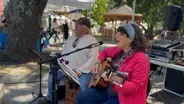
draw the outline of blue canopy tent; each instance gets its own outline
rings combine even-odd
[[[4,50],[6,46],[7,38],[7,33],[0,33],[0,50]]]

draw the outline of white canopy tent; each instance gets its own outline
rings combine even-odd
[[[46,11],[57,10],[61,10],[66,6],[68,6],[70,10],[77,9],[90,9],[91,8],[93,3],[94,3],[95,0],[48,0],[47,6],[46,7]],[[3,0],[4,5],[6,5],[9,0]]]
[[[63,7],[67,6],[71,9],[69,10],[76,9],[90,9],[92,7],[92,3],[96,0],[48,0],[47,7],[45,8],[48,8],[52,6],[54,10],[62,10]]]

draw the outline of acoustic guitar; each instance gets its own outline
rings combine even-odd
[[[111,61],[110,61],[106,59],[106,60],[103,61],[100,67],[101,71],[100,69],[100,73],[96,74],[95,74],[92,76],[88,86],[88,88],[95,87],[102,89],[104,89],[108,86],[109,82],[105,81],[101,76],[105,71],[108,71],[108,75],[106,76],[109,76],[111,72],[114,72],[115,70],[115,69],[112,65]]]

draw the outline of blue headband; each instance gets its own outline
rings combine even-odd
[[[123,26],[123,27],[133,42],[135,35],[135,31],[132,25],[131,24],[127,24]]]

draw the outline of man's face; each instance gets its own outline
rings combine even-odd
[[[84,26],[80,24],[76,23],[75,22],[75,27],[76,35],[80,35],[83,30],[84,30]]]

